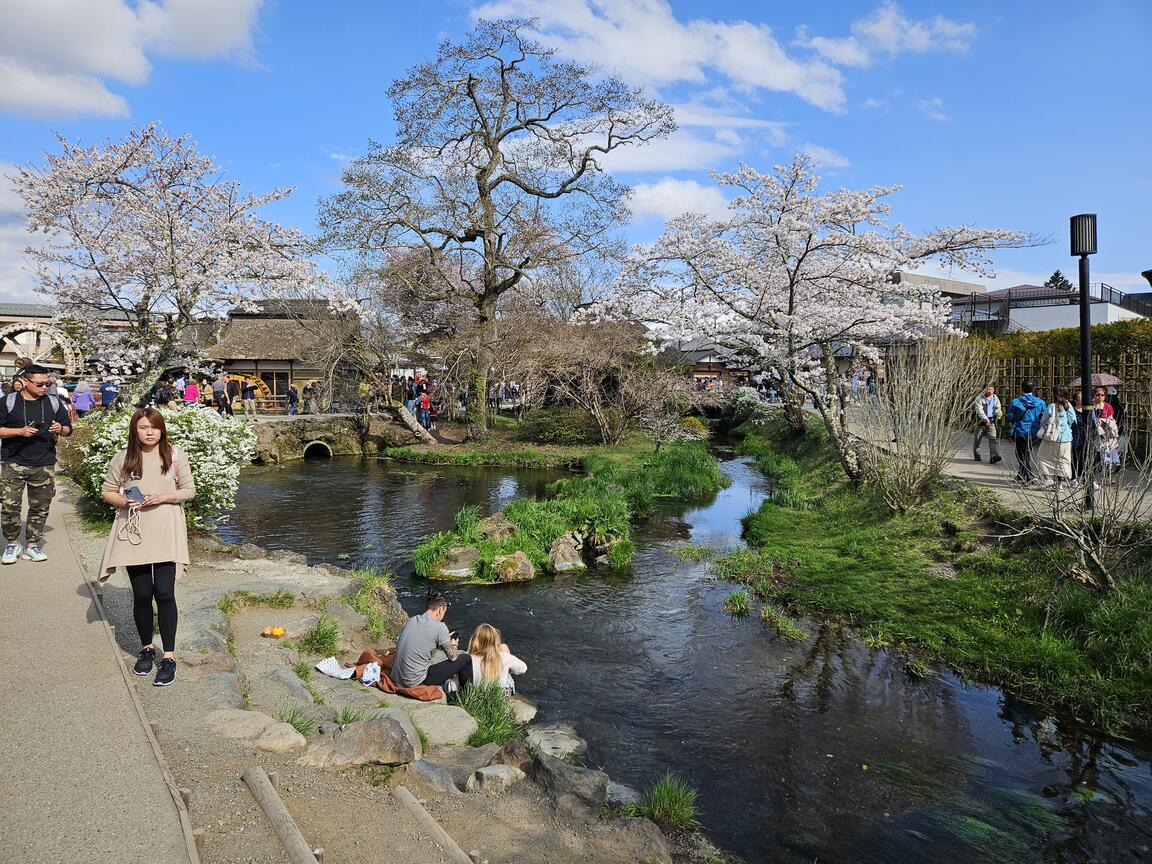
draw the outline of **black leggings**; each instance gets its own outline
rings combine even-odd
[[[142,645],[153,644],[153,598],[156,603],[164,652],[174,651],[178,614],[174,591],[176,570],[176,562],[160,562],[152,564],[130,565],[126,567],[131,582],[134,598],[134,618]]]
[[[422,683],[433,685],[441,685],[454,676],[459,675],[459,684],[461,691],[471,684],[472,678],[472,659],[469,653],[460,653],[456,660],[446,660],[430,666],[425,679]]]

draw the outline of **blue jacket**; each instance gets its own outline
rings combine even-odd
[[[1038,431],[1041,427],[1040,420],[1047,408],[1046,402],[1032,394],[1026,393],[1014,399],[1010,404],[1007,414],[1007,420],[1011,424],[1010,435],[1036,439]]]

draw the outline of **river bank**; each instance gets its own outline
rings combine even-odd
[[[986,493],[958,484],[940,490],[929,503],[907,514],[894,514],[866,489],[845,483],[829,447],[817,430],[801,438],[790,438],[781,425],[769,423],[737,429],[741,451],[753,456],[759,468],[777,484],[776,494],[743,521],[751,551],[716,561],[717,572],[748,587],[769,608],[823,616],[853,625],[872,646],[893,645],[905,653],[910,670],[924,671],[928,662],[941,661],[964,675],[1007,687],[1021,697],[1067,708],[1086,721],[1115,730],[1146,731],[1152,701],[1152,588],[1149,583],[1149,561],[1138,562],[1111,595],[1099,597],[1077,582],[1064,587],[1054,599],[1052,622],[1045,628],[1045,614],[1060,548],[1028,538],[1011,538],[1004,509]]]
[[[1152,753],[935,666],[927,679],[908,675],[905,654],[894,648],[870,647],[844,626],[800,617],[803,641],[785,639],[754,615],[732,616],[722,606],[734,587],[713,577],[698,552],[742,548],[740,520],[774,490],[748,458],[728,452],[717,453],[730,484],[711,498],[692,503],[657,500],[652,517],[633,526],[636,554],[629,572],[597,570],[499,586],[449,585],[450,626],[468,630],[483,621],[496,625],[530,669],[520,688],[539,703],[538,723],[570,722],[589,747],[584,759],[625,784],[644,789],[669,770],[698,789],[699,820],[715,843],[753,862],[892,860],[961,864],[1138,861],[1146,823],[1152,816]],[[562,473],[399,464],[383,460],[345,458],[246,472],[227,534],[235,543],[248,538],[270,549],[301,549],[299,538],[307,534],[309,561],[393,570],[399,600],[409,613],[418,610],[428,584],[413,574],[410,552],[433,533],[452,528],[454,514],[468,504],[492,512],[515,500],[544,494]]]
[[[400,864],[443,860],[440,852],[388,793],[399,783],[410,787],[464,848],[480,848],[491,862],[584,861],[629,862],[721,860],[701,838],[676,836],[667,841],[653,823],[637,817],[599,818],[605,800],[573,809],[558,804],[557,790],[568,775],[593,779],[591,797],[606,792],[604,775],[560,763],[534,770],[531,760],[519,766],[530,774],[504,791],[463,792],[469,776],[496,758],[496,746],[471,747],[465,742],[477,726],[460,707],[412,702],[313,672],[313,648],[352,660],[364,647],[387,648],[406,616],[388,579],[330,565],[310,566],[299,552],[229,544],[202,538],[195,540],[194,562],[178,585],[180,618],[178,682],[172,688],[154,688],[141,678],[136,687],[178,783],[190,789],[192,823],[203,830],[203,862],[282,861],[278,842],[237,777],[253,763],[280,773],[281,794],[309,841],[336,860],[367,864],[383,855]],[[325,737],[350,735],[365,722],[411,729],[410,753],[335,769],[300,764]],[[104,592],[120,646],[130,664],[136,648],[129,590],[115,577]],[[98,561],[103,539],[72,512],[68,518],[69,539],[90,568]],[[334,622],[331,646],[310,642],[322,619]],[[260,637],[262,629],[273,624],[286,627],[289,643]],[[446,784],[433,765],[441,765],[453,779]],[[547,739],[548,725],[531,740]]]

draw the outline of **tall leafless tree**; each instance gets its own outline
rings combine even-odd
[[[344,174],[345,190],[321,203],[322,239],[329,250],[351,252],[370,262],[404,249],[420,253],[434,277],[424,286],[428,301],[465,299],[480,333],[471,359],[468,416],[473,431],[486,425],[488,376],[496,340],[498,299],[537,271],[619,246],[619,229],[627,217],[627,189],[602,170],[601,158],[614,150],[662,138],[675,128],[671,109],[611,76],[563,59],[527,38],[531,20],[481,21],[462,43],[443,41],[434,60],[414,67],[387,91],[395,109],[396,139],[390,147],[370,142],[368,153],[353,162]]]

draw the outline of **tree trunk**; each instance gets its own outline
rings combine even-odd
[[[493,348],[497,338],[495,309],[496,297],[480,299],[477,306],[479,338],[472,362],[472,369],[469,378],[472,392],[467,404],[465,421],[467,439],[481,438],[491,426],[491,414],[488,401],[489,373],[493,356]]]

